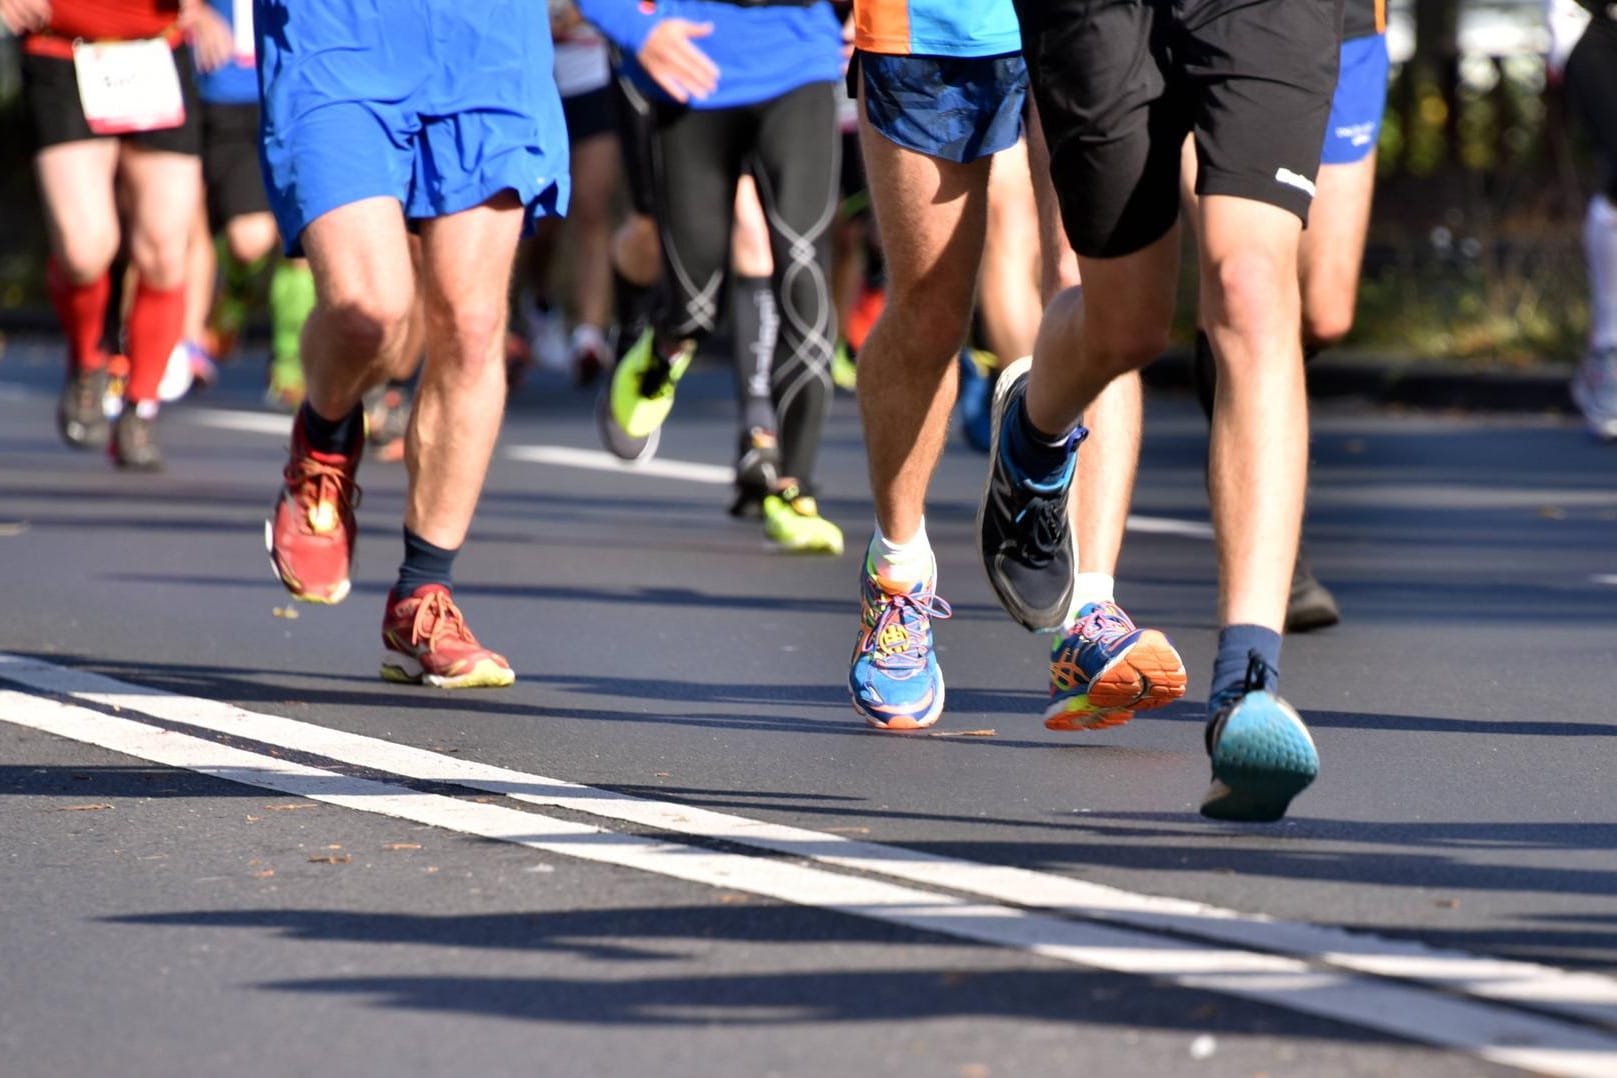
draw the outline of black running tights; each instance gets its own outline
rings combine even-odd
[[[664,302],[655,323],[660,342],[703,339],[715,330],[727,289],[734,198],[743,170],[754,175],[770,233],[780,328],[770,378],[782,457],[781,473],[810,488],[832,386],[829,368],[837,331],[829,284],[829,232],[838,205],[840,144],[835,117],[834,83],[811,83],[759,104],[707,110],[662,103],[657,109],[652,159],[664,261]]]

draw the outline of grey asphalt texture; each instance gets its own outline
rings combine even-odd
[[[857,616],[856,568],[871,517],[855,407],[838,399],[821,459],[822,509],[848,531],[842,559],[785,557],[767,550],[757,524],[729,519],[722,487],[497,459],[457,577],[457,594],[479,636],[509,656],[520,678],[510,691],[447,695],[376,680],[380,608],[398,558],[403,467],[367,462],[354,595],[289,621],[261,545],[285,440],[201,426],[183,404],[165,414],[166,473],[132,476],[60,445],[51,418],[60,354],[49,340],[15,340],[0,365],[0,525],[0,650],[539,774],[939,853],[1505,957],[1617,973],[1617,447],[1594,445],[1566,416],[1396,412],[1341,400],[1316,408],[1308,549],[1345,611],[1342,626],[1286,642],[1283,691],[1312,725],[1325,769],[1279,826],[1214,825],[1194,813],[1207,778],[1200,731],[1215,634],[1213,545],[1204,539],[1135,532],[1125,545],[1118,596],[1137,621],[1169,632],[1192,673],[1188,699],[1108,732],[1061,736],[1042,729],[1047,645],[1000,615],[972,552],[972,520],[985,460],[954,441],[935,479],[928,523],[954,619],[937,626],[950,703],[937,731],[994,730],[993,737],[894,736],[867,731],[848,706],[844,679]],[[1486,1063],[1263,1006],[419,827],[194,775],[0,723],[1,1072],[9,1078],[68,1075],[488,1074],[929,1075],[1495,1073]],[[1136,514],[1204,522],[1204,423],[1188,398],[1159,392],[1149,400]],[[735,441],[727,375],[706,369],[684,384],[659,457],[725,465]],[[501,444],[596,447],[587,397],[540,376],[514,398]],[[256,369],[241,367],[202,406],[253,408]],[[1191,1045],[1210,1032],[1218,1050],[1193,1059]],[[351,862],[311,862],[334,846]]]

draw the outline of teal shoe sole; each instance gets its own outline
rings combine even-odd
[[[1199,811],[1208,818],[1244,822],[1273,822],[1283,817],[1292,799],[1309,786],[1319,774],[1319,756],[1308,730],[1296,712],[1285,702],[1266,692],[1253,692],[1240,702],[1227,720],[1211,753],[1213,781]]]

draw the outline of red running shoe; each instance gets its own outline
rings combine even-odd
[[[346,453],[319,453],[309,448],[300,413],[293,423],[291,457],[283,472],[284,484],[265,527],[266,543],[275,573],[296,600],[334,605],[348,595],[356,529],[354,514],[362,493],[355,480],[363,445],[362,429]]]
[[[382,629],[384,651],[380,672],[384,680],[428,685],[446,689],[509,686],[516,678],[506,658],[482,646],[471,632],[446,586],[429,583],[403,599],[390,592]]]

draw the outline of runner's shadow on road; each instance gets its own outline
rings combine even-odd
[[[424,916],[324,910],[203,910],[109,918],[108,923],[167,928],[240,929],[329,945],[380,944],[373,966],[394,963],[399,946],[449,948],[438,968],[462,964],[467,973],[354,975],[259,982],[258,990],[349,999],[358,1005],[584,1027],[705,1028],[778,1028],[817,1023],[891,1023],[928,1019],[984,1019],[1044,1024],[1082,1036],[1087,1027],[1156,1030],[1185,1035],[1269,1036],[1416,1051],[1400,1041],[1341,1024],[1123,974],[1059,967],[1025,954],[832,912],[751,901],[726,905],[547,911],[467,916]],[[545,965],[540,975],[500,976],[485,973],[489,950],[526,954]],[[745,954],[749,972],[716,972],[728,958]]]

